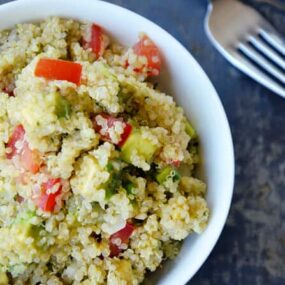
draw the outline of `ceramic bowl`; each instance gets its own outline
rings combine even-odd
[[[232,139],[228,122],[223,107],[213,86],[205,73],[188,51],[174,38],[164,30],[152,22],[141,16],[121,7],[103,1],[85,0],[22,0],[13,2],[0,6],[0,29],[11,27],[18,23],[36,21],[54,15],[86,21],[95,22],[102,26],[114,39],[127,46],[136,43],[139,32],[146,32],[160,48],[163,58],[163,71],[158,79],[160,89],[173,96],[178,104],[182,106],[195,127],[200,137],[202,158],[203,162],[201,168],[208,186],[207,199],[211,213],[208,227],[202,235],[191,234],[184,242],[179,256],[174,260],[166,263],[163,268],[147,276],[145,283],[151,284],[182,285],[189,281],[205,261],[219,238],[227,217],[231,202],[234,180],[234,159]]]

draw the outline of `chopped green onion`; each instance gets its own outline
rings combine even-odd
[[[180,179],[180,174],[177,172],[179,171],[173,170],[173,174],[172,178],[173,182],[179,181]]]
[[[171,178],[173,182],[179,181],[180,179],[180,175],[178,171],[174,169],[170,166],[168,166],[160,170],[159,171],[155,177],[156,181],[160,184],[162,184],[170,178]]]
[[[163,184],[168,178],[171,174],[172,168],[169,166],[168,166],[164,168],[159,171],[155,178],[156,178],[156,179],[159,184]]]
[[[136,194],[134,192],[134,184],[130,181],[126,181],[128,182],[124,182],[123,185],[123,186],[126,191],[128,195],[132,195]]]

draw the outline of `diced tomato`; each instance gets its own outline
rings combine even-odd
[[[47,182],[42,184],[41,189],[41,194],[37,202],[37,206],[41,209],[46,212],[53,212],[56,205],[56,198],[61,194],[62,190],[62,183],[60,178],[52,178],[47,181]],[[53,191],[50,194],[49,191]]]
[[[20,156],[20,161],[21,165],[24,169],[33,173],[34,174],[38,172],[40,168],[42,160],[41,162],[41,160],[40,153],[36,150],[31,150],[29,147],[28,143],[26,141],[23,143],[23,147]]]
[[[44,77],[45,79],[52,80],[63,80],[71,82],[77,84],[75,85],[79,85],[81,80],[82,69],[82,65],[81,64],[69,61],[55,59],[43,58],[38,61],[35,71],[35,76],[40,77]]]
[[[124,64],[123,63],[124,68],[128,68],[129,64],[128,60],[126,60]]]
[[[105,36],[102,29],[99,25],[95,24],[92,24],[90,32],[90,38],[86,39],[83,39],[83,44],[85,48],[91,48],[93,53],[95,54],[97,58],[103,55],[105,48],[105,39],[104,41]]]
[[[179,167],[181,163],[181,161],[179,160],[173,160],[169,162],[169,164],[175,166],[173,167],[179,168]]]
[[[143,35],[139,41],[133,47],[133,49],[134,53],[140,56],[145,56],[147,59],[147,63],[148,75],[155,76],[159,75],[161,67],[161,58],[160,53],[158,48],[155,44],[147,35]],[[139,73],[139,70],[135,70],[138,71]]]
[[[111,141],[111,139],[106,129],[106,134],[103,130],[103,126],[99,124],[100,123],[96,120],[99,120],[100,117],[99,116],[103,117],[106,121],[107,119],[107,126],[108,128],[113,126],[114,122],[113,117],[109,116],[108,114],[102,113],[98,115],[93,119],[93,124],[94,130],[100,134],[100,138],[105,141]]]
[[[17,150],[16,145],[17,142],[20,142],[24,140],[25,132],[25,131],[22,125],[17,125],[15,129],[6,146],[6,148],[9,148],[9,152],[6,153],[7,160],[8,159],[12,159],[18,152],[19,154],[19,150]]]
[[[132,130],[132,126],[121,118],[116,118],[104,113],[101,113],[94,118],[93,123],[93,124],[95,131],[99,133],[102,140],[107,141],[108,141],[117,145],[120,147],[122,147],[125,141],[126,141],[130,134]],[[123,132],[120,137],[120,140],[117,142],[112,141],[109,131],[114,126],[116,122],[118,122],[122,124],[123,128]],[[103,126],[99,124],[98,123],[99,116],[103,117],[106,121],[106,126]]]
[[[40,155],[38,151],[36,150],[31,150],[28,143],[25,139],[25,131],[22,125],[18,125],[15,129],[13,133],[6,146],[9,150],[6,154],[7,159],[11,159],[18,154],[21,167],[25,170],[34,173],[34,174],[38,172],[41,164],[42,163]]]
[[[92,50],[95,54],[98,57],[102,55],[104,51],[104,42],[102,28],[99,26],[95,24],[93,24],[91,28],[91,37],[90,46]]]
[[[121,135],[121,139],[118,144],[119,147],[122,147],[125,142],[131,133],[132,131],[132,125],[128,124],[130,123],[125,123],[125,126],[124,131]]]
[[[130,236],[131,236],[135,229],[135,227],[134,225],[130,223],[126,223],[126,226],[122,229],[112,235],[111,236],[109,240],[110,256],[110,257],[114,257],[119,255],[122,251],[123,250],[118,243],[118,240],[120,244],[128,244]]]

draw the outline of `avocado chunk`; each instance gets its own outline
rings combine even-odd
[[[34,237],[33,234],[33,225],[28,223],[24,223],[22,224],[18,224],[13,226],[13,231],[16,235],[15,237],[18,243],[20,243],[24,245],[26,240],[30,237]]]
[[[91,154],[84,155],[77,163],[75,167],[76,171],[74,176],[71,180],[71,184],[73,189],[73,193],[76,195],[80,195],[91,202],[100,202],[102,199],[101,194],[101,190],[105,190],[106,182],[109,180],[110,176],[108,173],[107,169],[103,169],[100,165],[97,159]]]
[[[0,266],[0,285],[8,285],[9,283],[9,281],[7,275],[4,271],[3,272]]]
[[[64,118],[68,119],[70,117],[71,111],[71,105],[68,101],[67,99],[66,99],[57,92],[56,91],[53,95],[53,98],[52,98],[54,102],[55,112],[56,116],[60,119],[60,118]]]
[[[158,172],[155,177],[157,182],[160,184],[162,184],[170,178],[171,178],[174,183],[180,179],[180,176],[177,170],[173,169],[171,166],[167,166],[158,171]]]
[[[29,223],[32,218],[36,216],[36,213],[33,211],[28,211],[30,210],[26,211],[25,211],[18,214],[14,222],[14,224],[25,224]]]
[[[89,192],[95,191],[93,190],[97,188],[96,186],[97,176],[101,171],[98,163],[95,158],[90,155],[88,155],[84,157],[81,165],[81,169],[84,179],[82,179],[82,183],[79,188],[81,195],[86,196],[88,196]]]
[[[157,145],[152,142],[149,138],[143,137],[142,132],[142,131],[138,129],[134,129],[124,144],[121,149],[122,155],[123,160],[124,160],[129,163],[132,163],[131,159],[133,154],[136,154],[141,157],[147,162],[151,162],[153,156],[157,149]]]
[[[26,214],[23,210],[23,212],[18,214],[18,215],[12,224],[6,227],[0,228],[0,250],[1,254],[3,253],[2,257],[6,256],[9,262],[10,255],[12,252],[11,256],[15,256],[19,255],[19,259],[23,263],[30,263],[34,258],[46,253],[38,243],[40,239],[41,226],[33,224],[30,215],[30,211]],[[10,241],[8,243],[4,243],[5,239]]]
[[[186,120],[185,127],[185,132],[192,138],[196,138],[197,136],[197,134],[195,130],[191,124],[188,120]]]
[[[31,219],[36,216],[35,212],[31,211],[26,211],[21,213],[17,216],[17,217],[14,223],[11,228],[12,233],[13,232],[18,234],[15,236],[17,241],[24,244],[27,238],[31,237],[35,239],[37,239],[38,233],[38,227],[34,225],[31,223]]]

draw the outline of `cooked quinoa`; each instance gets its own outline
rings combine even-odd
[[[206,185],[195,176],[195,168],[199,162],[197,134],[185,116],[182,108],[177,106],[172,97],[161,92],[147,79],[159,75],[161,61],[158,48],[145,34],[140,35],[140,41],[129,49],[111,41],[99,25],[52,17],[42,22],[34,24],[20,24],[10,30],[0,31],[0,284],[45,284],[49,285],[70,284],[138,284],[142,282],[146,273],[155,270],[165,259],[174,257],[178,252],[180,242],[192,233],[201,233],[207,225],[209,212],[205,198]]]

